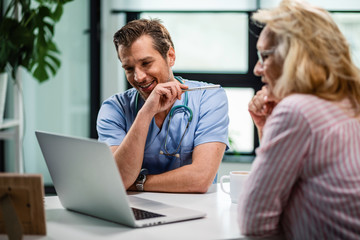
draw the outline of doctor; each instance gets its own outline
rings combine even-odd
[[[218,168],[228,144],[228,104],[226,95],[223,89],[183,92],[188,88],[203,86],[207,83],[187,80],[173,75],[172,68],[175,62],[175,52],[173,43],[167,29],[157,20],[140,19],[129,23],[115,33],[114,38],[115,47],[128,81],[134,87],[122,93],[117,94],[107,99],[102,105],[98,115],[97,126],[99,141],[105,142],[110,145],[126,189],[130,190],[168,192],[189,192],[202,193],[206,192],[216,178]]]

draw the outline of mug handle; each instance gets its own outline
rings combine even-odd
[[[229,175],[225,175],[221,177],[220,180],[220,184],[222,191],[230,195],[230,191],[225,190],[225,188],[223,186],[224,179],[225,181],[226,179],[230,180],[230,176]]]

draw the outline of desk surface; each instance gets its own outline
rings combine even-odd
[[[142,237],[147,240],[152,239],[235,239],[242,238],[237,225],[237,205],[232,203],[229,196],[221,191],[220,186],[217,186],[216,192],[209,192],[205,194],[184,194],[152,193],[148,192],[140,193],[136,193],[138,197],[154,200],[170,204],[199,210],[208,213],[205,218],[143,228],[132,228],[81,214],[65,210],[60,203],[58,197],[45,197],[45,204],[47,227],[47,236],[36,236],[26,235],[24,239],[118,239],[134,239],[138,240]],[[0,239],[6,239],[5,235],[0,235]]]

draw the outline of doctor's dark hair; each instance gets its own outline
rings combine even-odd
[[[120,45],[126,48],[130,47],[137,39],[144,35],[148,35],[152,38],[154,47],[162,56],[165,60],[167,57],[167,53],[170,48],[171,47],[175,48],[168,31],[161,23],[159,19],[141,19],[137,20],[133,20],[124,26],[114,34],[113,41],[117,52]]]

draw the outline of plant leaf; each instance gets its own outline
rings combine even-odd
[[[33,71],[33,76],[39,80],[39,82],[43,82],[49,78],[49,76],[46,71],[44,67],[39,64],[38,67],[37,66],[34,72]]]
[[[62,4],[61,4],[57,5],[57,6],[55,10],[52,14],[52,19],[56,22],[58,22],[60,19],[63,13],[63,8]]]
[[[49,68],[53,75],[55,75],[57,71],[58,67],[59,66],[55,67],[51,64],[49,64],[51,63],[47,61],[46,64],[47,67]]]
[[[13,75],[19,66],[26,68],[39,82],[43,82],[49,78],[49,74],[55,75],[61,64],[58,56],[60,52],[53,40],[55,22],[59,21],[64,11],[63,5],[73,0],[35,0],[38,4],[32,4],[32,0],[8,0],[6,8],[0,22],[0,71],[4,70],[6,66],[11,65]],[[13,19],[15,8],[19,6],[20,20]]]
[[[61,63],[59,59],[54,56],[50,55],[47,56],[55,63],[55,65],[59,68],[61,65]]]

